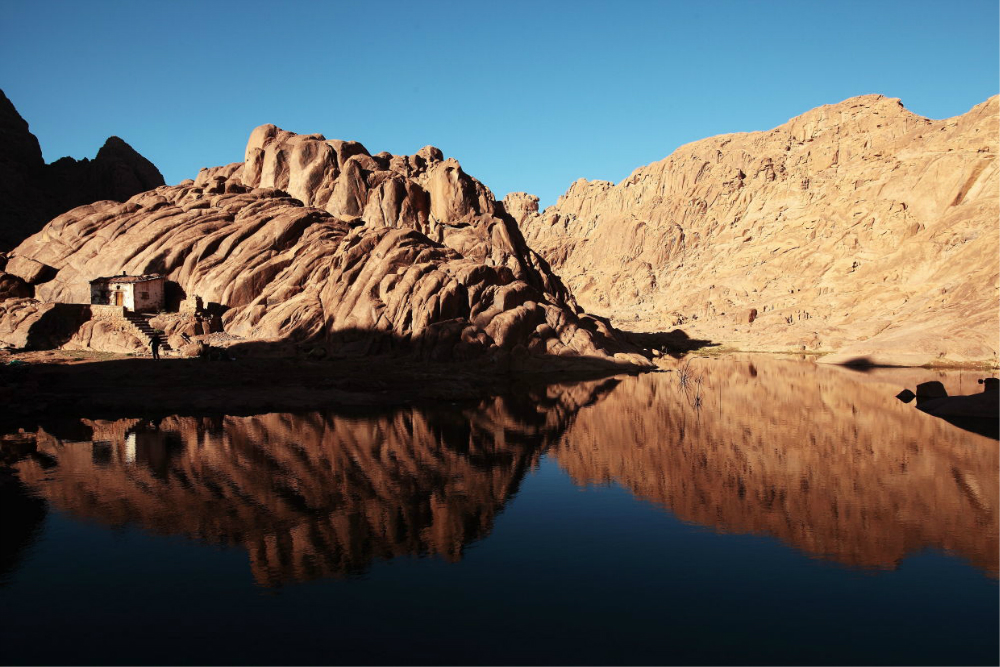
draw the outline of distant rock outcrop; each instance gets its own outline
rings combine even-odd
[[[80,205],[102,200],[123,201],[136,194],[163,185],[165,180],[155,166],[120,138],[113,136],[108,139],[93,160],[64,157],[46,166],[38,141],[8,98],[0,91],[0,184],[0,251],[11,249],[53,217]]]
[[[796,349],[841,353],[829,360],[908,364],[939,362],[996,362],[998,319],[998,97],[993,97],[962,116],[936,121],[909,113],[898,100],[868,94],[814,109],[770,131],[722,135],[684,145],[664,160],[638,169],[621,183],[577,181],[555,205],[538,214],[524,194],[509,195],[504,204],[519,220],[528,242],[549,261],[588,311],[608,316],[617,326],[660,332],[679,327],[694,336],[755,350]]]
[[[95,202],[59,216],[13,251],[5,271],[32,283],[37,300],[78,303],[89,302],[89,281],[100,275],[159,273],[168,277],[175,301],[193,294],[227,309],[222,319],[225,332],[245,339],[323,344],[334,354],[365,354],[387,351],[414,352],[427,359],[459,359],[487,355],[589,357],[645,365],[646,361],[604,321],[582,313],[568,291],[542,258],[528,248],[516,224],[485,186],[463,172],[458,162],[430,146],[411,156],[371,155],[357,142],[328,141],[319,135],[299,136],[267,124],[252,131],[244,162],[202,171],[195,180],[137,195],[123,204]],[[46,267],[49,273],[36,277],[38,267]]]

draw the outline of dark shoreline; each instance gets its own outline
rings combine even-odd
[[[243,358],[232,361],[174,358],[158,360],[117,355],[61,352],[19,354],[14,366],[4,366],[0,380],[0,400],[4,406],[0,427],[7,432],[61,419],[90,418],[112,419],[132,417],[152,418],[178,414],[205,416],[290,412],[326,409],[361,414],[397,406],[471,402],[494,396],[555,384],[603,379],[617,375],[633,375],[656,370],[584,357],[568,361],[552,358],[496,361],[434,362],[390,357],[314,360],[299,357]]]

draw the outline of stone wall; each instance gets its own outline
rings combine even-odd
[[[180,303],[179,312],[182,314],[199,314],[203,309],[203,303],[201,298],[195,295],[191,295]]]
[[[123,320],[125,315],[125,306],[102,305],[94,304],[90,306],[91,317],[94,319],[101,319],[110,320],[114,319]]]
[[[164,281],[162,278],[135,283],[131,285],[133,309],[136,312],[158,312],[164,308]]]

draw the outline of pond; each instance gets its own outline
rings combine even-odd
[[[686,370],[540,387],[470,405],[405,407],[382,411],[67,421],[4,437],[0,564],[1,654],[5,664],[996,664],[998,640],[998,442],[921,413],[893,397],[900,389],[936,378],[953,394],[978,392],[976,372],[880,369],[865,372],[765,356],[693,360]]]

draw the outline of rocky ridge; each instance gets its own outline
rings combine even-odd
[[[156,167],[119,137],[109,137],[93,160],[64,157],[50,164],[45,164],[38,141],[8,98],[0,90],[0,143],[4,148],[0,155],[0,245],[0,251],[10,250],[29,235],[35,233],[50,219],[77,206],[100,200],[123,201],[136,194],[163,185],[164,179]]]
[[[328,141],[320,135],[296,135],[265,124],[251,133],[244,162],[201,171],[196,179],[142,193],[121,204],[100,201],[60,215],[13,251],[5,270],[31,286],[34,298],[43,302],[88,303],[90,279],[103,275],[159,273],[168,278],[168,301],[195,295],[226,310],[221,321],[226,334],[256,341],[309,343],[333,354],[350,355],[401,351],[437,360],[489,357],[555,356],[565,359],[594,358],[644,366],[647,362],[604,321],[582,313],[569,292],[540,256],[528,248],[515,222],[485,186],[463,172],[458,162],[430,146],[411,156],[372,155],[358,142]]]
[[[529,243],[548,260],[588,311],[607,316],[618,326],[651,332],[680,328],[691,335],[747,349],[837,352],[826,360],[904,364],[997,361],[998,299],[998,97],[993,97],[961,116],[934,121],[908,112],[898,100],[868,94],[812,110],[770,131],[721,135],[685,145],[663,160],[638,169],[620,183],[578,180],[555,205],[538,213],[538,199],[520,192],[505,197],[504,205],[519,221]]]

